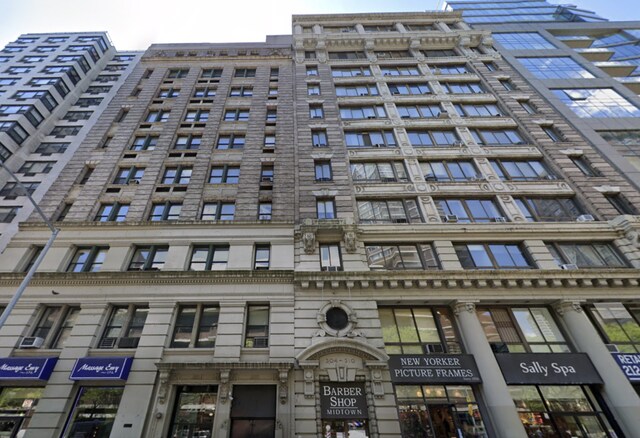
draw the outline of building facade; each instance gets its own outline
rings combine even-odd
[[[140,58],[142,52],[116,52],[106,32],[83,33],[24,34],[0,51],[0,161],[18,177],[35,202],[39,202],[69,160]],[[3,170],[0,174],[0,251],[4,249],[17,230],[19,222],[26,220],[35,208],[10,174]],[[66,213],[62,209],[58,214]]]
[[[631,437],[640,427],[637,365],[640,361],[640,217],[620,212],[618,207],[640,205],[640,193],[590,142],[493,48],[490,31],[470,28],[456,12],[293,16],[291,36],[268,36],[265,43],[152,45],[140,59],[40,203],[47,216],[66,206],[58,237],[21,300],[0,332],[0,417],[13,437],[24,430],[25,437],[80,436],[203,438],[208,437],[491,437],[564,436]],[[7,302],[50,233],[35,217],[24,224],[0,257],[0,296]],[[600,176],[587,175],[581,170],[585,160]]]

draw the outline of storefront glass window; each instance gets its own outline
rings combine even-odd
[[[110,435],[124,389],[123,387],[81,387],[78,394],[74,407],[70,415],[70,420],[63,434],[63,438],[83,438],[106,437]]]
[[[640,306],[636,305],[625,306],[623,303],[597,303],[594,307],[589,309],[591,315],[595,321],[598,328],[608,344],[613,344],[618,351],[626,353],[633,353],[640,352]]]
[[[180,386],[178,392],[172,422],[170,437],[175,438],[213,438],[213,426],[217,397],[217,386]]]
[[[28,427],[31,418],[42,395],[43,388],[34,387],[30,388],[4,387],[0,393],[0,437],[12,437]]]

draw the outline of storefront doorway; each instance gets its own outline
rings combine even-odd
[[[323,420],[322,429],[324,434],[322,438],[369,438],[368,423],[366,420]]]
[[[276,402],[276,385],[235,385],[233,388],[233,398],[231,410],[231,438],[274,438],[275,434]]]
[[[4,387],[0,393],[0,438],[13,438],[17,437],[20,430],[26,429],[40,399],[42,394],[43,388],[32,387],[26,388]]]
[[[176,400],[172,422],[170,438],[213,438],[213,428],[217,397],[217,386],[213,385],[208,386],[180,386],[177,391]]]

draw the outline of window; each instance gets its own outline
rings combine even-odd
[[[40,173],[44,174],[48,174],[51,170],[56,162],[54,161],[26,161],[17,172],[26,176],[33,176]]]
[[[270,265],[270,244],[256,244],[254,250],[254,270],[268,270]]]
[[[474,163],[471,161],[444,161],[440,162],[421,162],[420,165],[426,181],[443,181],[460,182],[476,180],[482,178]]]
[[[29,99],[37,99],[41,101],[45,107],[51,112],[58,104],[57,102],[48,91],[18,91],[11,97],[17,101]],[[83,99],[79,99],[76,105],[82,100]]]
[[[350,166],[351,175],[354,182],[359,182],[363,181],[370,182],[402,182],[409,181],[409,179],[403,162],[399,161],[394,162],[378,162],[356,163],[351,163]]]
[[[307,94],[311,96],[317,95],[321,95],[320,84],[308,84],[307,87]]]
[[[438,262],[432,245],[423,243],[421,244],[393,244],[385,243],[383,244],[369,244],[365,245],[367,257],[368,265],[371,270],[424,270],[439,269]]]
[[[483,63],[488,71],[490,72],[494,72],[500,69],[498,67],[494,62],[489,61],[487,62],[483,62]]]
[[[262,220],[269,221],[272,219],[272,203],[270,202],[261,202],[259,203],[258,212],[258,220]]]
[[[194,306],[181,306],[179,307],[170,348],[214,348],[217,334],[219,315],[220,310],[218,306],[198,304]]]
[[[62,221],[65,219],[73,205],[72,203],[64,203],[59,211],[57,215],[56,221]]]
[[[216,95],[216,88],[206,87],[201,87],[195,89],[193,97],[196,98],[204,98],[215,97]]]
[[[266,348],[269,344],[269,305],[249,305],[247,308],[247,318],[244,348]]]
[[[464,269],[525,269],[534,267],[529,262],[523,249],[517,244],[455,244],[454,247],[461,264]]]
[[[367,84],[357,85],[352,85],[335,86],[336,96],[341,97],[347,97],[370,96],[378,96],[379,94],[377,86],[374,84]]]
[[[0,78],[0,86],[12,86],[16,84],[18,80],[19,79],[7,78]],[[37,85],[30,82],[29,85]]]
[[[305,59],[309,60],[316,59],[316,52],[314,51],[305,51],[304,54]]]
[[[198,109],[200,110],[190,110],[186,112],[184,121],[187,122],[206,122],[208,119],[209,115],[209,111],[208,110],[204,110]]]
[[[444,222],[475,223],[500,222],[505,222],[506,218],[502,214],[494,201],[489,199],[435,199],[436,206]]]
[[[193,247],[189,269],[190,270],[198,271],[211,270],[222,270],[226,269],[227,265],[229,250],[229,245],[197,245]]]
[[[336,217],[335,206],[335,202],[333,198],[328,199],[317,199],[316,203],[317,219],[335,219]]]
[[[627,215],[640,215],[640,210],[630,202],[629,203],[628,199],[621,194],[609,194],[604,196],[608,201],[620,214]]]
[[[0,206],[0,223],[9,223],[14,219],[21,207],[19,206]]]
[[[2,51],[2,52],[9,53],[17,53],[21,52],[28,47],[22,46],[5,46],[5,47]]]
[[[249,109],[232,109],[230,110],[226,110],[224,116],[224,121],[248,121],[250,112]]]
[[[499,80],[499,82],[503,87],[506,91],[511,91],[516,90],[516,88],[514,84],[509,79],[505,79],[503,80]]]
[[[38,127],[44,119],[42,115],[34,106],[30,105],[2,105],[0,108],[0,116],[9,116],[15,114],[24,114],[27,119],[34,127]]]
[[[32,331],[31,336],[41,338],[45,341],[42,348],[55,348],[53,349],[63,348],[65,343],[68,338],[77,318],[81,308],[64,305],[62,306],[46,306],[37,324]]]
[[[440,116],[442,112],[440,105],[436,104],[430,104],[426,105],[395,105],[401,118],[405,119],[408,118],[432,118]]]
[[[462,74],[466,74],[471,73],[464,64],[459,65],[441,64],[436,64],[431,69],[432,73],[436,74],[449,75]]]
[[[149,218],[150,221],[157,221],[178,220],[181,212],[182,203],[168,202],[162,203],[153,203]]]
[[[276,87],[270,87],[268,90],[268,97],[271,98],[275,98],[278,94],[278,88]]]
[[[265,135],[264,139],[263,148],[263,152],[267,152],[267,150],[271,152],[275,149],[276,145],[276,136],[274,135]]]
[[[574,265],[581,269],[588,268],[624,268],[628,267],[626,263],[618,253],[614,246],[610,243],[547,243],[547,247],[553,256],[558,266],[568,265]]]
[[[242,134],[230,134],[228,135],[220,135],[216,145],[216,149],[222,150],[231,149],[240,149],[244,148],[245,144],[245,136]]]
[[[548,309],[544,307],[494,307],[488,308],[478,307],[476,311],[488,341],[494,353],[521,353],[525,352],[540,353],[565,353],[572,352],[559,327]]]
[[[569,57],[518,57],[517,60],[524,65],[524,67],[532,73],[535,77],[543,79],[566,78],[580,79],[583,78],[595,78],[592,74],[586,70],[579,64]]]
[[[374,53],[376,57],[380,60],[392,59],[396,59],[413,58],[411,52],[407,50],[390,50],[386,51],[375,51]]]
[[[513,161],[505,159],[500,160],[490,160],[493,169],[503,181],[507,180],[518,181],[534,181],[543,179],[554,180],[558,178],[548,170],[545,164],[541,161],[536,160],[520,161]]]
[[[340,248],[339,244],[320,244],[320,263],[322,271],[343,271],[341,259]]]
[[[178,97],[180,93],[180,89],[169,88],[167,89],[161,89],[158,94],[157,98],[173,98]]]
[[[342,52],[328,52],[328,58],[331,60],[347,60],[366,59],[366,55],[364,51],[346,51]]]
[[[81,386],[73,405],[74,407],[69,417],[69,422],[64,432],[64,438],[68,438],[82,434],[86,431],[86,419],[90,418],[92,426],[91,430],[97,434],[109,435],[113,426],[117,411],[125,387],[111,387]]]
[[[167,75],[167,78],[172,79],[181,79],[186,77],[189,71],[189,69],[170,69]]]
[[[593,167],[589,159],[583,155],[578,156],[571,156],[570,159],[575,166],[585,175],[589,177],[599,177],[603,175],[598,170]]]
[[[383,105],[377,106],[351,107],[340,107],[340,114],[341,118],[346,120],[357,119],[367,119],[386,118],[387,116]]]
[[[120,348],[136,348],[142,333],[147,317],[149,310],[148,306],[142,306],[131,305],[127,306],[117,306],[113,307],[102,337],[97,347],[103,349]]]
[[[222,74],[223,69],[209,68],[207,69],[203,69],[200,76],[202,78],[220,78]]]
[[[422,223],[423,221],[415,199],[399,199],[395,200],[359,200],[357,203],[359,219],[361,223]]]
[[[608,344],[612,344],[617,351],[625,353],[635,353],[640,352],[640,306],[636,304],[625,304],[618,302],[607,302],[603,303],[595,303],[593,307],[588,307],[587,310],[604,340]]]
[[[31,248],[29,252],[28,260],[27,262],[21,270],[21,272],[26,273],[32,268],[35,263],[37,259],[41,254],[44,248],[44,246],[36,245]]]
[[[346,131],[344,135],[345,137],[345,142],[348,148],[373,147],[396,147],[397,145],[393,131],[376,131],[354,132]]]
[[[621,130],[619,131],[599,131],[598,133],[610,144],[633,166],[640,171],[640,130]]]
[[[223,221],[228,220],[233,220],[235,213],[235,202],[208,202],[203,204],[201,219],[204,220],[219,220]]]
[[[309,114],[310,118],[315,119],[320,119],[324,118],[324,113],[322,104],[312,104],[310,105],[309,106]]]
[[[575,221],[583,212],[582,208],[571,198],[516,198],[515,202],[529,222],[535,222],[539,221],[546,222]]]
[[[14,182],[8,182],[0,191],[0,195],[9,198],[13,198],[21,196],[26,196],[26,193],[32,195],[38,187],[40,183],[34,182],[24,182],[19,185]]]
[[[312,130],[311,133],[312,141],[312,145],[315,147],[324,147],[328,146],[327,134],[325,130]]]
[[[113,204],[102,204],[96,216],[95,221],[104,222],[121,222],[125,220],[129,209],[129,204],[111,203]]]
[[[151,123],[166,122],[168,119],[170,112],[171,111],[165,110],[157,110],[153,111],[150,111],[147,115],[145,121]]]
[[[130,150],[139,151],[149,150],[153,150],[156,148],[159,137],[157,136],[136,136],[133,143],[130,148]]]
[[[226,165],[224,166],[213,166],[210,171],[209,183],[216,184],[236,184],[239,182],[240,172],[240,166],[232,166]]]
[[[144,174],[144,168],[139,168],[134,166],[127,168],[120,168],[116,174],[113,184],[139,184]]]
[[[69,145],[69,143],[41,143],[38,147],[35,152],[44,155],[50,155],[56,153],[64,153]]]
[[[318,70],[317,66],[307,66],[306,69],[306,75],[309,76],[318,76]]]
[[[480,145],[498,146],[505,145],[516,145],[525,144],[524,140],[521,137],[517,130],[513,129],[490,130],[480,129],[470,129],[470,132],[476,143]]]
[[[0,122],[0,132],[6,132],[13,141],[19,145],[23,143],[29,135],[25,129],[17,122]]]
[[[256,73],[256,69],[254,68],[236,68],[234,73],[234,77],[239,78],[251,78],[255,77]]]
[[[458,83],[450,83],[442,82],[441,84],[443,91],[447,94],[480,94],[486,92],[483,87],[480,83],[469,82],[465,83],[462,82]]]
[[[189,184],[192,174],[192,168],[189,166],[178,166],[176,167],[167,167],[164,172],[161,184]]]
[[[9,67],[5,72],[5,73],[10,74],[26,74],[30,72],[33,68],[34,67]]]
[[[418,76],[421,74],[417,67],[413,66],[385,66],[380,68],[383,76]]]
[[[537,111],[535,107],[528,101],[521,101],[519,102],[522,108],[529,114],[537,114]]]
[[[386,354],[419,354],[442,353],[461,353],[460,342],[456,333],[454,319],[449,309],[445,307],[441,308],[426,308],[422,307],[408,308],[395,308],[383,307],[378,310]]]
[[[506,50],[540,49],[555,49],[555,47],[543,37],[539,34],[535,32],[523,32],[519,33],[493,33],[492,35],[496,42],[503,46]]]
[[[0,144],[0,163],[4,163],[7,160],[12,156],[12,152],[7,148],[4,145]]]
[[[168,246],[156,245],[150,245],[146,246],[138,246],[136,247],[132,258],[128,268],[129,271],[142,270],[160,270],[163,268],[168,250]]]
[[[96,272],[100,271],[108,250],[108,247],[100,246],[93,246],[91,247],[78,247],[67,269],[67,272]]]
[[[241,86],[237,87],[231,87],[230,92],[230,97],[249,97],[253,96],[253,87],[249,86]]]
[[[336,78],[345,77],[372,76],[371,71],[368,67],[336,67],[331,69],[332,77]]]
[[[273,164],[264,164],[261,166],[260,181],[261,185],[262,185],[267,182],[267,185],[272,185],[272,184],[274,180],[274,168]]]
[[[410,142],[413,147],[440,147],[451,146],[458,143],[461,143],[455,131],[418,131],[408,130],[407,133]]]
[[[96,106],[100,104],[102,100],[102,98],[81,98],[76,101],[75,105],[80,107],[85,108],[92,106]]]
[[[391,94],[394,95],[424,95],[432,93],[431,89],[427,83],[422,84],[418,83],[405,84],[393,83],[388,83],[387,85]]]
[[[279,68],[275,67],[271,67],[273,68],[270,68],[270,80],[277,80],[279,75]]]
[[[201,135],[177,135],[176,141],[174,145],[174,149],[179,150],[196,150],[200,148],[202,137]]]
[[[90,178],[93,173],[94,169],[93,167],[85,166],[77,183],[77,184],[82,185],[86,184]]]
[[[66,120],[70,121],[75,122],[83,120],[88,120],[94,112],[90,111],[70,111],[65,114],[65,115],[63,119]]]
[[[423,50],[421,51],[425,57],[450,57],[457,56],[457,53],[452,49],[447,49],[443,50]]]
[[[499,108],[496,104],[455,104],[456,112],[462,117],[484,117],[501,116],[502,114]]]
[[[315,181],[332,181],[332,170],[330,161],[316,161],[314,165],[315,167]]]
[[[47,58],[44,56],[24,56],[20,61],[20,62],[27,63],[36,63],[44,61]],[[57,57],[60,58],[62,57]]]
[[[68,37],[50,37],[45,40],[46,43],[60,43],[64,42],[68,40]]]
[[[552,90],[555,95],[575,113],[578,117],[585,118],[634,117],[640,117],[640,109],[631,103],[612,89],[599,88],[585,89],[575,89],[558,89]]]

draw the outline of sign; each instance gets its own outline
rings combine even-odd
[[[79,358],[76,362],[70,376],[70,380],[126,380],[130,370],[133,359],[132,357],[86,357],[84,358]]]
[[[45,381],[48,380],[53,370],[58,359],[57,357],[43,358],[21,357],[13,357],[9,358],[0,358],[0,379],[22,379],[41,380]]]
[[[505,353],[495,355],[507,384],[556,384],[563,385],[586,384],[602,384],[603,382],[586,353]]]
[[[368,418],[368,413],[364,383],[321,382],[320,383],[320,396],[321,418],[326,419],[364,419]]]
[[[388,363],[391,375],[391,381],[396,384],[455,383],[482,383],[473,355],[459,354],[429,354],[427,355],[391,355]]]
[[[628,379],[632,382],[640,382],[640,353],[612,353],[613,356],[616,362]]]

